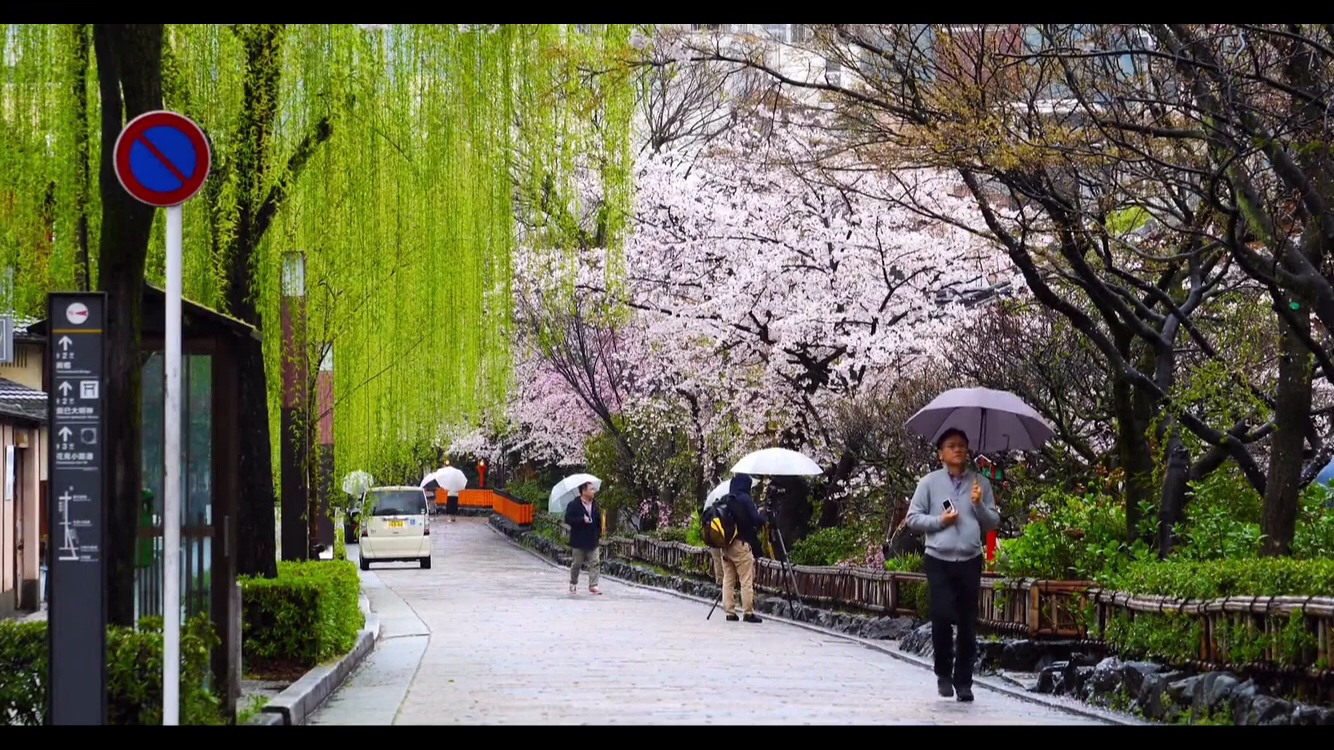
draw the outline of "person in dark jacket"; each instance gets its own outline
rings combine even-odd
[[[601,510],[594,500],[595,490],[591,482],[586,482],[579,486],[579,493],[567,506],[565,512],[565,522],[570,526],[570,546],[572,550],[572,559],[570,573],[569,593],[576,594],[580,567],[587,561],[589,573],[589,594],[601,595],[598,585],[600,576],[600,537],[602,526]]]
[[[745,622],[759,623],[763,621],[754,612],[754,572],[756,553],[760,548],[758,530],[767,522],[767,515],[757,510],[750,493],[752,482],[750,475],[740,474],[731,479],[729,486],[729,507],[737,527],[737,535],[723,551],[723,581],[722,604],[728,621],[738,621],[735,609],[734,589],[739,582]]]

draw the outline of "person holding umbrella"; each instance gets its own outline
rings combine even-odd
[[[936,675],[941,697],[957,694],[959,701],[972,701],[972,672],[976,649],[976,630],[983,561],[983,536],[999,526],[1000,517],[989,479],[967,469],[970,447],[983,453],[1036,450],[1054,435],[1052,427],[1029,405],[1012,393],[985,388],[953,388],[941,394],[906,421],[905,428],[935,443],[943,468],[926,475],[919,482],[903,524],[911,530],[926,535],[924,566],[928,581]],[[958,626],[957,643],[951,643],[951,625]],[[977,439],[971,447],[969,435]]]
[[[580,568],[586,559],[589,570],[589,594],[598,595],[602,593],[598,586],[600,575],[600,554],[601,510],[594,500],[595,490],[592,481],[585,481],[578,487],[578,495],[567,504],[565,511],[565,522],[570,526],[570,545],[572,552],[569,592],[576,594]]]
[[[960,429],[950,427],[941,434],[936,444],[943,468],[930,473],[921,479],[911,500],[905,523],[910,530],[925,535],[924,569],[927,576],[935,671],[939,695],[967,702],[973,701],[972,682],[975,656],[979,593],[983,568],[983,539],[985,534],[999,525],[1000,520],[989,479],[967,468],[969,445],[968,436]],[[951,625],[957,627],[957,639],[952,639]]]

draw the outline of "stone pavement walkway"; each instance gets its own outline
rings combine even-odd
[[[312,724],[958,724],[1059,724],[1098,725],[1102,722],[977,687],[972,705],[937,697],[932,673],[858,644],[772,620],[759,624],[724,621],[720,609],[707,621],[708,606],[603,578],[603,596],[588,595],[586,573],[582,573],[578,595],[568,594],[568,572],[550,567],[490,529],[483,518],[462,518],[455,524],[433,521],[433,568],[423,571],[414,564],[384,563],[363,574],[363,585],[383,626],[374,652],[310,720]]]

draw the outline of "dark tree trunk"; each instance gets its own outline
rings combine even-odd
[[[248,337],[238,348],[242,445],[239,454],[239,492],[238,535],[245,543],[238,545],[237,556],[238,574],[272,578],[277,576],[276,557],[276,497],[274,491],[267,387],[261,342]]]
[[[1141,419],[1143,409],[1142,396],[1126,378],[1119,377],[1114,379],[1112,386],[1119,463],[1124,473],[1124,496],[1128,543],[1132,544],[1137,540],[1144,504],[1152,502],[1154,485],[1153,472],[1153,462],[1145,432],[1147,419]]]
[[[1289,556],[1299,509],[1300,483],[1305,435],[1312,403],[1311,374],[1311,356],[1302,341],[1309,336],[1309,317],[1303,305],[1291,318],[1301,330],[1295,330],[1287,316],[1280,315],[1280,355],[1275,410],[1275,431],[1271,439],[1271,454],[1262,515],[1262,556]]]
[[[132,198],[121,186],[114,172],[112,147],[127,120],[145,112],[162,108],[161,63],[163,24],[95,24],[94,45],[99,76],[102,142],[99,181],[103,209],[99,249],[99,289],[108,293],[107,352],[107,419],[110,475],[106,503],[107,623],[128,626],[134,624],[134,551],[141,486],[141,306],[147,250],[155,209]]]
[[[822,501],[819,523],[820,528],[833,528],[839,526],[847,496],[846,491],[841,489],[841,482],[845,481],[851,474],[857,463],[855,455],[849,451],[844,451],[834,467],[826,495]]]
[[[1183,514],[1186,500],[1190,465],[1189,452],[1182,443],[1178,430],[1173,428],[1168,438],[1166,454],[1167,458],[1158,513],[1157,540],[1158,557],[1165,560],[1170,554],[1176,539],[1175,529]]]
[[[770,509],[775,515],[774,525],[784,544],[789,551],[796,542],[809,534],[813,511],[808,495],[806,484],[800,477],[775,476],[770,479],[769,489],[761,507]],[[775,555],[781,558],[782,553],[776,536],[773,540]]]

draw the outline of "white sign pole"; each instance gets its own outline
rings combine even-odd
[[[180,559],[181,491],[182,487],[180,435],[181,431],[182,295],[183,240],[182,205],[166,206],[166,276],[164,369],[165,379],[164,406],[164,469],[163,488],[164,565],[163,610],[163,725],[179,725],[180,619]]]

